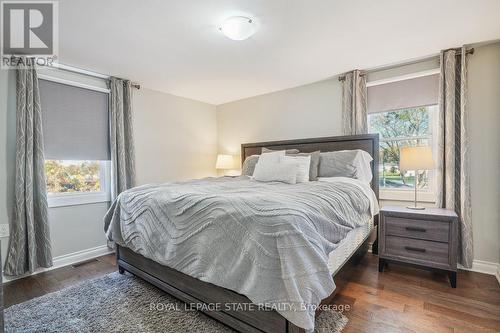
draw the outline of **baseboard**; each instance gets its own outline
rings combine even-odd
[[[471,271],[495,276],[499,284],[500,284],[500,263],[495,263],[486,261],[478,260],[473,260],[473,264],[471,268],[466,268],[461,265],[457,265],[459,269]]]
[[[473,263],[471,268],[466,268],[459,264],[458,267],[459,269],[477,272],[486,274],[491,275],[497,275],[500,268],[500,264],[486,261],[478,260],[473,260]]]
[[[12,281],[32,275],[36,275],[37,274],[55,269],[74,264],[91,259],[114,252],[113,250],[106,245],[102,245],[96,247],[75,252],[56,257],[53,258],[53,266],[49,268],[42,268],[37,270],[33,273],[20,276],[16,277],[7,276],[3,276],[3,283],[7,282]]]

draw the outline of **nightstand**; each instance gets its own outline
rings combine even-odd
[[[436,208],[427,208],[423,210],[414,210],[397,206],[387,206],[380,209],[379,234],[379,271],[382,272],[386,262],[400,262],[448,272],[452,288],[456,288],[457,256],[457,237],[458,217],[454,211]]]

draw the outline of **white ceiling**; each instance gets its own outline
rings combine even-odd
[[[60,0],[59,5],[60,61],[65,64],[132,79],[149,88],[214,104],[218,104],[318,81],[355,68],[371,68],[435,54],[441,49],[500,38],[500,0],[246,0]],[[217,25],[227,17],[233,15],[246,15],[255,18],[260,26],[257,34],[245,41],[231,41],[217,30]]]

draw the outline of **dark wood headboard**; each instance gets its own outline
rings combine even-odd
[[[297,149],[301,152],[312,152],[320,150],[322,152],[359,149],[367,152],[372,156],[373,160],[371,164],[373,178],[371,186],[378,199],[379,196],[379,177],[378,173],[379,157],[379,134],[362,134],[364,135],[340,136],[304,139],[264,142],[241,144],[241,153],[242,163],[247,156],[256,155],[260,155],[263,147],[276,150],[293,149]]]

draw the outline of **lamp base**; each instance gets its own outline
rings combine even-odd
[[[419,206],[407,206],[406,208],[414,210],[425,210],[425,207]]]

